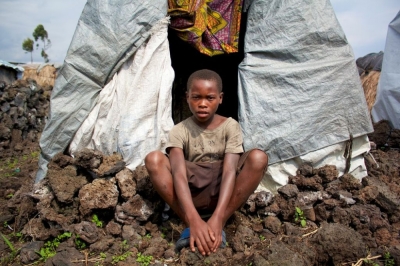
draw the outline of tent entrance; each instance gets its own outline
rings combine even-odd
[[[210,57],[201,53],[178,37],[173,30],[169,29],[168,36],[170,47],[172,66],[175,72],[175,78],[172,90],[172,116],[175,124],[185,119],[191,115],[185,99],[186,83],[189,76],[195,71],[206,68],[216,72],[221,76],[223,83],[223,87],[224,97],[223,102],[219,107],[217,113],[223,116],[230,117],[238,120],[238,97],[237,93],[238,81],[238,66],[244,57],[243,48],[246,18],[245,13],[242,13],[242,19],[239,44],[240,44],[238,53],[218,55]]]

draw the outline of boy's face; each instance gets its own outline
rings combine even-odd
[[[223,93],[219,92],[215,81],[210,80],[194,79],[191,86],[186,93],[186,98],[190,109],[194,117],[201,123],[207,122],[214,117],[215,112],[217,111],[218,107],[222,102],[223,97]]]

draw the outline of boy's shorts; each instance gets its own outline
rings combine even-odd
[[[211,163],[197,162],[193,162],[185,161],[186,163],[187,177],[194,205],[199,212],[204,211],[214,210],[217,206],[221,181],[222,177],[223,165],[223,161],[219,161]],[[236,176],[239,174],[249,153],[251,152],[251,150],[242,154],[239,160],[236,171]]]

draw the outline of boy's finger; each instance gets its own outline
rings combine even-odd
[[[204,246],[203,248],[203,246],[202,240],[201,242],[199,238],[196,242],[196,243],[198,250],[203,256],[207,254],[205,253],[209,253],[209,251],[205,250],[206,249],[204,247],[206,247],[208,248],[207,245],[204,245]]]
[[[190,248],[192,252],[195,252],[195,248],[194,243],[195,241],[193,237],[190,237]]]
[[[212,248],[213,252],[217,252],[216,251],[221,244],[222,241],[221,238],[217,238],[215,242],[214,243],[213,247]]]
[[[213,242],[214,242],[216,238],[215,239],[215,234],[211,228],[208,228],[209,234],[210,237]]]

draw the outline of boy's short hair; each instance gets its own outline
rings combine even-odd
[[[189,77],[187,83],[187,91],[189,91],[191,87],[194,80],[208,80],[213,81],[216,83],[218,91],[221,92],[222,92],[222,80],[218,73],[208,69],[204,69],[193,72]]]

